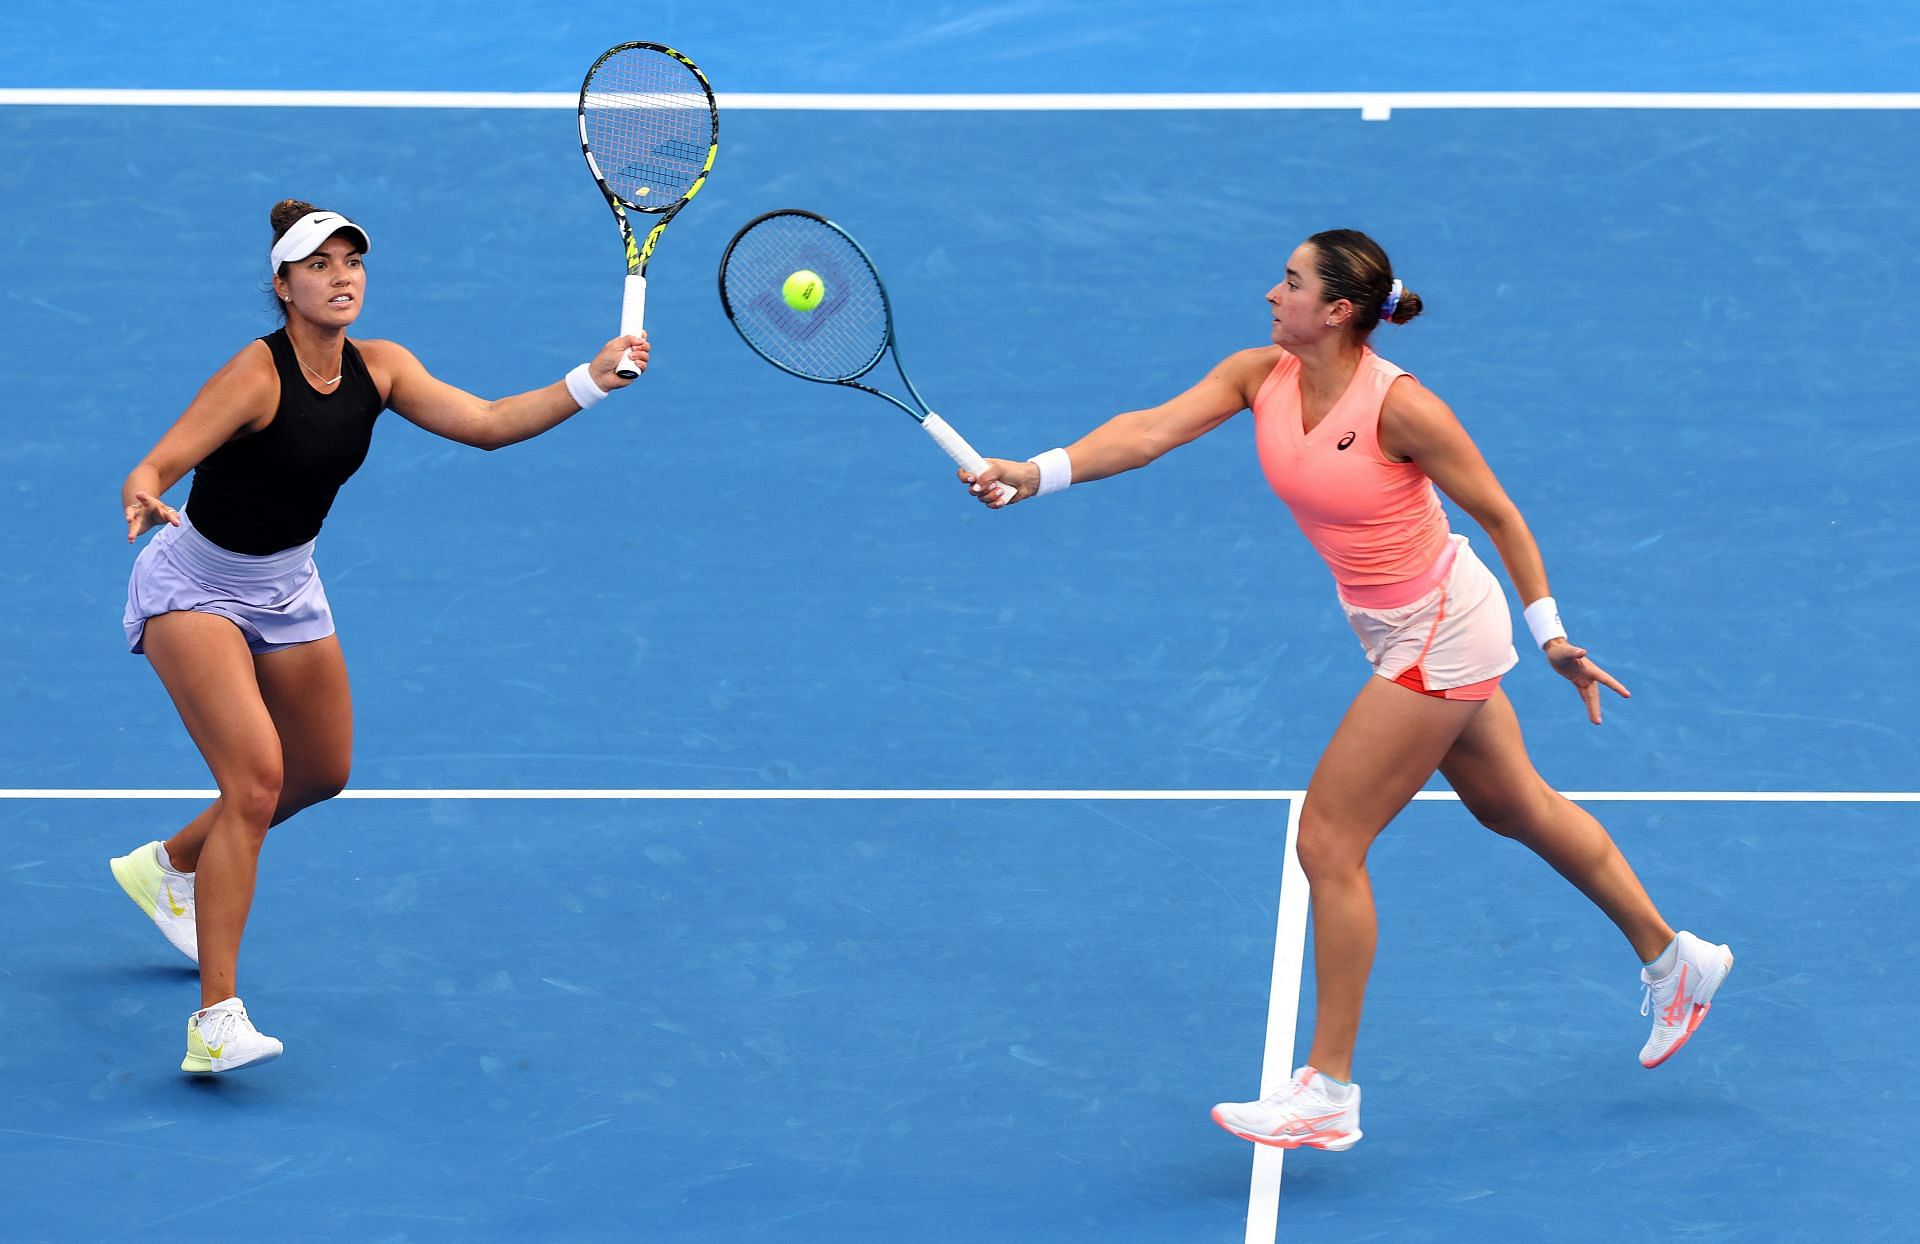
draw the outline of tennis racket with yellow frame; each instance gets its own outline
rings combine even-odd
[[[617,221],[627,261],[621,320],[621,334],[639,336],[644,322],[647,265],[662,233],[677,213],[699,192],[711,171],[717,151],[718,115],[712,88],[693,61],[677,50],[653,43],[629,42],[610,48],[596,60],[583,81],[578,102],[579,135],[585,160]],[[629,211],[659,218],[637,243]],[[639,374],[629,355],[618,364],[618,373],[629,379]]]

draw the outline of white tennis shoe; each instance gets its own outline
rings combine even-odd
[[[112,874],[125,892],[154,922],[172,945],[197,965],[197,930],[193,875],[177,873],[163,866],[165,846],[156,840],[110,861]]]
[[[1286,1083],[1253,1102],[1217,1104],[1210,1113],[1215,1123],[1237,1136],[1256,1143],[1288,1149],[1306,1147],[1335,1151],[1348,1150],[1363,1137],[1359,1124],[1360,1089],[1356,1083],[1348,1088],[1344,1102],[1337,1103],[1328,1095],[1327,1079],[1312,1066],[1304,1066]]]
[[[1676,934],[1677,952],[1675,967],[1665,976],[1654,980],[1645,967],[1640,973],[1645,990],[1640,1014],[1653,1016],[1652,1031],[1639,1056],[1643,1067],[1657,1067],[1679,1050],[1690,1038],[1710,1010],[1713,997],[1732,969],[1734,957],[1728,945],[1709,943],[1684,930]]]
[[[219,1073],[270,1061],[283,1053],[283,1042],[256,1031],[240,998],[233,997],[194,1013],[189,1017],[187,1029],[187,1051],[180,1070],[192,1073]]]

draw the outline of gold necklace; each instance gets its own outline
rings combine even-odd
[[[293,349],[296,359],[307,372],[323,385],[330,386],[338,383],[344,377],[344,371],[330,379],[322,377],[320,373],[309,366],[299,357],[297,349]],[[342,351],[341,366],[344,361],[344,350]]]

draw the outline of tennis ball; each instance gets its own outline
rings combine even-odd
[[[810,270],[799,270],[786,277],[782,290],[783,297],[788,306],[798,311],[808,312],[816,308],[823,299],[824,289],[822,281],[818,274]]]

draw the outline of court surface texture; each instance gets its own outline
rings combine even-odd
[[[1916,1214],[1920,833],[1912,653],[1920,636],[1911,344],[1920,330],[1915,37],[1885,8],[1748,4],[1711,14],[1547,6],[1515,25],[1491,4],[1335,18],[1233,6],[677,5],[619,20],[547,6],[342,6],[321,26],[292,5],[72,7],[0,17],[0,196],[5,272],[0,677],[9,691],[0,766],[0,1142],[10,1239],[616,1240],[1903,1240]],[[864,242],[891,288],[905,362],[927,399],[986,454],[1021,459],[1178,391],[1269,330],[1263,296],[1302,237],[1335,226],[1374,234],[1428,310],[1373,342],[1452,404],[1531,523],[1575,638],[1634,691],[1595,729],[1544,663],[1528,656],[1506,682],[1540,771],[1607,824],[1671,922],[1732,944],[1740,962],[1697,1039],[1666,1067],[1642,1070],[1637,961],[1605,919],[1531,854],[1478,828],[1436,779],[1370,857],[1383,928],[1357,1059],[1367,1139],[1349,1154],[1253,1152],[1206,1118],[1303,1058],[1314,994],[1288,837],[1317,754],[1368,673],[1324,571],[1260,476],[1247,415],[1143,471],[996,515],[970,502],[935,447],[884,402],[778,375],[737,340],[713,289],[720,249],[746,219],[785,206],[833,217]],[[711,183],[665,234],[649,272],[653,368],[633,388],[535,441],[484,455],[385,416],[318,544],[356,693],[352,788],[271,834],[241,966],[242,996],[288,1053],[270,1066],[205,1080],[176,1071],[195,977],[115,887],[105,861],[187,821],[211,784],[152,670],[124,651],[121,480],[220,363],[275,324],[264,289],[267,208],[291,195],[347,212],[373,235],[362,335],[401,340],[438,376],[490,397],[551,383],[615,332],[622,271],[614,227],[580,160],[568,93],[598,51],[627,37],[674,43],[701,61],[721,95],[721,145]]]

